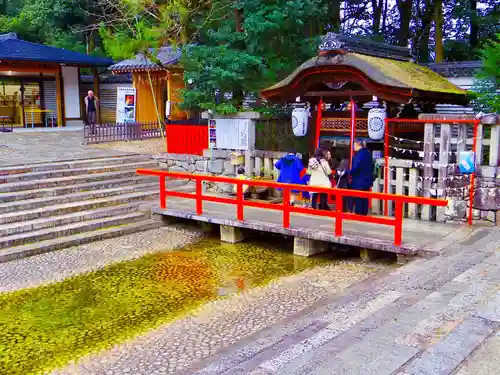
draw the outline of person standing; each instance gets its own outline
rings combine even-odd
[[[302,184],[302,180],[300,176],[303,169],[303,165],[301,160],[296,154],[295,150],[290,150],[287,154],[278,160],[275,165],[275,168],[280,171],[279,176],[277,182],[281,183],[292,184]],[[297,197],[300,192],[293,190],[290,195],[290,204],[294,205]]]
[[[94,94],[92,90],[89,90],[87,95],[84,100],[85,104],[86,113],[86,117],[87,123],[90,127],[92,134],[96,133],[95,132],[95,126],[97,119],[97,111],[99,107],[99,100]]]
[[[325,157],[323,150],[317,149],[314,154],[313,158],[309,159],[309,163],[307,173],[311,176],[310,181],[310,186],[330,188],[332,187],[331,179],[332,173],[330,166]],[[328,193],[313,193],[312,200],[312,209],[330,210],[328,203]]]
[[[349,174],[351,181],[349,187],[350,189],[364,191],[369,191],[373,184],[373,160],[369,150],[365,148],[364,142],[361,140],[355,140],[354,147],[355,154],[352,161],[352,165]],[[369,202],[368,198],[363,198],[353,197],[354,207],[354,212],[359,215],[367,216],[369,207]]]

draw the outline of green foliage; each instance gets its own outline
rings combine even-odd
[[[473,104],[474,108],[478,111],[500,113],[500,95],[497,93],[500,88],[500,34],[497,34],[497,40],[486,43],[485,47],[481,52],[483,59],[483,66],[480,72],[474,81],[473,92],[474,99]]]
[[[0,295],[0,375],[43,374],[89,353],[108,348],[115,344],[161,324],[178,318],[206,301],[218,299],[217,289],[221,287],[235,293],[236,280],[246,287],[262,285],[276,277],[298,272],[325,262],[319,259],[299,258],[272,249],[266,244],[266,249],[247,244],[235,245],[224,245],[212,240],[205,240],[182,251],[170,253],[160,253],[110,266],[98,271],[70,278],[58,283]]]
[[[276,0],[263,2],[255,0],[241,0],[235,3],[237,8],[242,15],[242,32],[237,32],[233,13],[227,12],[227,7],[233,7],[234,3],[222,1],[213,1],[212,9],[222,9],[226,6],[226,10],[219,16],[215,10],[212,15],[217,21],[211,22],[199,29],[199,39],[203,42],[199,45],[186,47],[182,62],[185,72],[187,89],[183,91],[184,108],[219,110],[224,102],[226,109],[241,110],[243,94],[257,93],[261,89],[286,76],[305,60],[314,55],[318,39],[308,35],[310,25],[317,22],[325,13],[326,9],[319,0],[296,0],[292,1]]]

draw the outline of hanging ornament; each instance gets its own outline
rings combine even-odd
[[[385,120],[387,116],[386,112],[384,108],[371,108],[368,113],[368,133],[370,138],[374,140],[381,140],[384,136],[385,124]]]
[[[299,137],[306,136],[308,128],[309,112],[308,108],[295,108],[292,112],[292,126],[294,135]]]

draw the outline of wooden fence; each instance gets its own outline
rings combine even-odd
[[[93,126],[89,125],[85,125],[84,130],[84,144],[91,144],[118,141],[128,141],[148,139],[157,138],[161,138],[163,129],[161,125],[155,122],[151,123],[114,123],[96,124]]]

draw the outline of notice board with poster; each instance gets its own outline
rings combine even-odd
[[[136,121],[136,89],[131,87],[117,87],[117,96],[116,119],[116,123],[128,123]]]
[[[254,148],[255,140],[255,122],[250,119],[216,119],[209,121],[209,142],[210,148],[241,150],[251,150]]]

